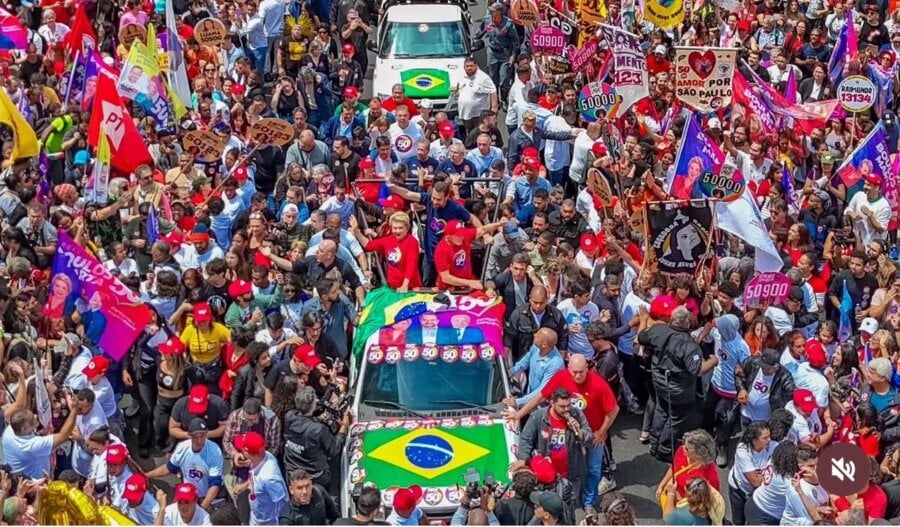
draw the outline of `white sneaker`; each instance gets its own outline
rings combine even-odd
[[[615,489],[617,485],[614,478],[607,478],[603,477],[599,485],[598,492],[600,496],[606,493]]]

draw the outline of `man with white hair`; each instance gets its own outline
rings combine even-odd
[[[719,360],[712,354],[705,358],[702,350],[689,333],[693,315],[683,306],[675,307],[672,297],[662,296],[653,301],[649,313],[641,310],[638,343],[645,347],[651,357],[651,376],[658,400],[651,423],[650,454],[662,461],[670,463],[675,449],[685,432],[698,428],[701,413],[696,411],[700,403],[697,397],[696,381],[714,368]],[[651,317],[658,320],[669,314],[671,319],[668,324],[651,322]]]

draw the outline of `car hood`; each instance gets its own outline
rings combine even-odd
[[[508,483],[508,466],[516,457],[518,432],[513,423],[487,415],[437,419],[399,419],[377,420],[357,423],[351,428],[348,446],[350,484],[372,483],[382,490],[383,505],[390,506],[396,489],[419,485],[423,490],[421,506],[426,510],[454,508],[459,504],[460,490],[465,486],[463,475],[469,468],[476,468],[483,481],[486,473],[493,473],[495,480],[502,484]]]
[[[421,59],[407,58],[385,59],[378,58],[373,76],[373,91],[377,94],[390,94],[393,85],[399,83],[403,85],[406,95],[414,99],[445,99],[449,97],[451,87],[459,83],[464,73],[463,66],[464,58],[459,57]]]

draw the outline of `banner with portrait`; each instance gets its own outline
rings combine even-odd
[[[121,360],[150,321],[151,315],[150,310],[138,297],[107,270],[105,266],[64,232],[59,231],[58,246],[54,260],[50,294],[44,309],[44,314],[52,319],[68,316],[76,309],[80,311],[87,339],[92,335],[100,335],[97,346],[114,360]]]
[[[848,189],[856,185],[864,178],[874,174],[881,176],[883,180],[887,181],[891,173],[891,166],[890,153],[888,149],[886,135],[883,125],[880,121],[877,126],[863,139],[852,153],[846,159],[837,171],[841,180]]]
[[[693,273],[704,263],[708,256],[713,225],[713,213],[707,200],[696,200],[685,205],[668,208],[664,207],[660,210],[651,210],[648,215],[649,223],[649,244],[657,271],[668,274]]]
[[[733,76],[737,59],[737,49],[715,48],[675,47],[676,88],[674,93],[678,99],[701,113],[711,113],[729,105],[733,96]]]

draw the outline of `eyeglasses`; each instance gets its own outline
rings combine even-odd
[[[205,68],[204,72],[205,71],[207,73],[213,73],[215,72],[215,68],[213,67],[211,68]]]
[[[151,177],[142,177],[138,178],[140,182],[147,182],[151,181]]]

